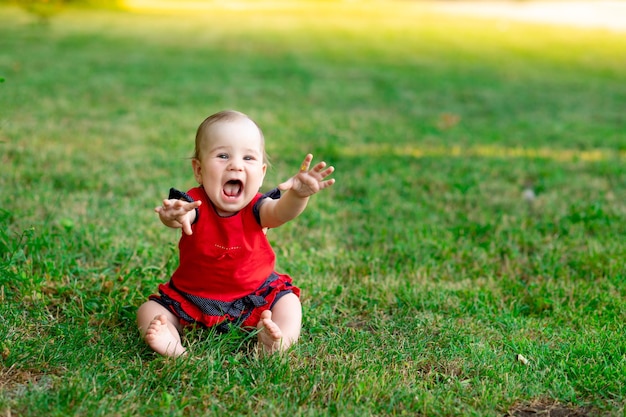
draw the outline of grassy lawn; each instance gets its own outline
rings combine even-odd
[[[431,416],[524,416],[533,410],[622,417],[626,401],[626,39],[625,34],[440,15],[424,3],[404,2],[292,3],[272,7],[224,8],[219,1],[207,10],[179,12],[64,10],[43,26],[19,8],[0,7],[0,155],[0,416],[197,416],[201,415],[360,416],[412,415]],[[263,127],[273,165],[264,182],[269,189],[293,174],[308,151],[336,166],[336,185],[315,197],[300,219],[270,232],[281,272],[289,273],[303,290],[304,324],[302,341],[284,358],[257,358],[252,352],[254,339],[241,331],[222,336],[197,330],[186,335],[191,355],[179,361],[157,357],[140,341],[135,323],[135,310],[176,268],[178,232],[162,227],[153,211],[172,185],[183,190],[195,186],[189,161],[196,127],[208,115],[228,107],[248,113]]]

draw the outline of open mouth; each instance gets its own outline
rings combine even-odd
[[[241,195],[241,194],[243,190],[243,185],[242,181],[238,180],[230,180],[224,185],[223,190],[224,195],[229,198],[235,198]]]

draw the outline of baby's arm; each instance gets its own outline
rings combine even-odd
[[[191,226],[195,220],[197,213],[195,209],[201,205],[201,201],[187,202],[182,200],[172,199],[163,199],[163,205],[155,208],[155,212],[157,212],[162,223],[168,227],[177,228],[182,228],[185,234],[190,235],[192,234]]]
[[[335,183],[334,179],[324,180],[335,171],[333,166],[326,167],[326,163],[322,161],[316,164],[309,170],[313,157],[310,153],[305,158],[298,173],[285,182],[279,185],[278,188],[286,193],[279,199],[275,200],[267,198],[260,207],[260,217],[262,226],[272,228],[277,227],[293,219],[303,212],[306,207],[310,196],[326,188],[331,186]]]

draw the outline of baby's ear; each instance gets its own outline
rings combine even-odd
[[[262,169],[262,173],[263,171],[262,177],[259,188],[261,188],[263,184],[263,181],[265,177],[267,170],[267,164],[264,163]]]
[[[192,160],[192,167],[195,179],[200,184],[202,184],[201,165],[200,161],[198,159],[194,158]]]

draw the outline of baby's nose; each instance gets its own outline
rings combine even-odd
[[[232,170],[242,170],[243,168],[243,161],[242,161],[235,159],[231,159],[229,166],[229,169]]]

